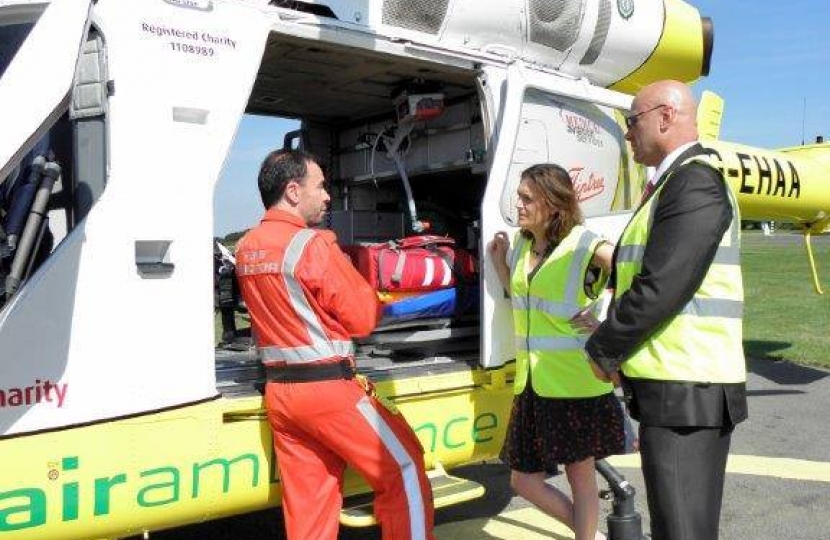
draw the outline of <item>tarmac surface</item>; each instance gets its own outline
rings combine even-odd
[[[750,419],[736,428],[730,453],[721,522],[721,540],[814,540],[830,538],[830,371],[764,359],[750,361],[748,384]],[[511,493],[508,470],[496,461],[454,470],[455,475],[475,479],[488,489],[484,498],[436,512],[436,535],[439,540],[548,539],[560,540],[574,537],[571,532]],[[150,538],[158,540],[285,540],[280,510],[275,509],[151,534]],[[644,532],[648,532],[648,514],[638,454],[610,459],[637,490],[636,507],[642,516]],[[341,529],[340,540],[380,540],[379,528]],[[611,502],[601,502],[600,530],[605,531],[605,517],[611,509]],[[559,488],[568,489],[562,476],[550,480]]]

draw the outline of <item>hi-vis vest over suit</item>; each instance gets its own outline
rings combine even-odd
[[[614,258],[615,299],[607,318],[589,338],[585,350],[606,373],[621,367],[632,416],[640,422],[640,451],[653,537],[669,540],[692,539],[715,540],[718,534],[726,466],[734,426],[747,418],[745,373],[741,328],[743,300],[739,252],[740,217],[736,200],[719,169],[707,163],[706,148],[692,141],[662,159],[667,170],[656,179],[656,189],[644,199],[621,236]]]
[[[540,396],[548,398],[580,398],[600,396],[613,391],[613,386],[595,378],[585,358],[583,349],[586,338],[573,330],[568,322],[577,312],[590,304],[591,300],[585,293],[583,285],[585,274],[601,238],[581,226],[576,226],[540,265],[531,280],[528,276],[530,257],[530,242],[519,233],[516,234],[510,259],[512,296],[517,359],[514,394],[521,394],[530,378],[533,389]]]
[[[733,217],[730,227],[724,234],[712,263],[700,287],[682,311],[661,328],[635,351],[622,366],[623,373],[630,378],[724,384],[744,382],[747,378],[742,343],[742,325],[743,293],[740,264],[740,219],[738,206],[732,193],[727,189]],[[622,296],[631,286],[633,279],[641,270],[643,256],[659,194],[671,178],[667,178],[636,212],[620,238],[616,256],[616,281],[615,298]],[[693,162],[706,162],[706,156],[699,155],[688,159],[680,166]]]
[[[386,540],[434,540],[432,494],[424,469],[421,444],[402,416],[386,409],[354,379],[336,378],[309,382],[270,382],[266,385],[265,402],[271,427],[283,489],[283,510],[290,540],[336,540],[342,499],[343,472],[347,463],[357,469],[375,491],[375,512]],[[260,225],[249,231],[237,246],[237,270],[241,292],[251,314],[252,329],[263,363],[276,373],[301,366],[331,366],[345,361],[353,364],[351,336],[368,335],[376,325],[379,311],[377,295],[337,246],[333,232],[308,229],[300,218],[274,208],[267,211]]]

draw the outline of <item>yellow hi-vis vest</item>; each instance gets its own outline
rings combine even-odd
[[[529,281],[531,240],[517,233],[510,258],[511,276],[511,294],[513,310],[517,363],[514,393],[519,394],[524,390],[529,376],[536,394],[544,397],[567,398],[579,398],[599,396],[613,391],[613,386],[598,380],[592,373],[583,349],[588,336],[577,335],[567,321],[591,302],[584,289],[584,276],[601,238],[581,226],[576,226],[541,264]]]
[[[746,381],[746,371],[742,343],[743,288],[740,261],[740,220],[739,209],[733,193],[727,184],[727,190],[733,213],[731,224],[723,236],[713,261],[699,289],[680,313],[665,323],[622,364],[622,371],[628,377],[642,379],[715,383],[737,383]],[[630,289],[634,277],[640,272],[646,243],[649,236],[659,195],[666,183],[671,181],[671,173],[646,202],[637,210],[621,236],[616,252],[616,300]],[[706,156],[697,155],[683,162],[681,166],[695,161],[709,166]]]

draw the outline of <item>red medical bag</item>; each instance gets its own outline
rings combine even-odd
[[[430,291],[455,286],[458,279],[465,280],[472,279],[476,271],[475,261],[472,255],[465,250],[455,248],[453,238],[433,235],[422,235],[409,237],[384,243],[346,246],[342,247],[358,270],[376,290],[388,292],[405,292]]]

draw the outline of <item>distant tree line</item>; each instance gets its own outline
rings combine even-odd
[[[233,232],[227,234],[223,237],[217,237],[214,239],[230,249],[234,248],[239,239],[248,231],[246,230],[239,231]]]

